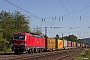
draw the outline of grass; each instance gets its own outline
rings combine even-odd
[[[90,60],[90,49],[85,49],[85,51],[83,52],[78,56],[73,60]]]
[[[4,51],[0,51],[0,54],[11,53],[12,53],[14,52],[10,49],[6,49],[8,50],[4,53]]]

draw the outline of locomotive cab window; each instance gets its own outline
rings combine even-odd
[[[25,38],[25,36],[23,35],[16,35],[18,36],[13,36],[13,40],[24,40]]]

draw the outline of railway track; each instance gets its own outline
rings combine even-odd
[[[71,53],[73,54],[68,54],[64,56],[62,56],[56,59],[57,60],[72,60],[76,57],[74,56],[78,53]]]
[[[68,53],[66,53],[62,56],[61,56],[55,60],[72,60],[77,56],[85,50],[81,49],[77,51],[72,52],[74,51],[72,51]]]
[[[69,60],[67,59],[72,60],[74,57],[74,55],[78,53],[75,53],[81,51],[78,49],[71,49],[69,50],[65,50],[57,51],[47,52],[39,53],[31,54],[27,54],[13,55],[9,55],[3,56],[5,55],[1,56],[0,55],[0,60],[52,60],[50,59],[54,60]],[[72,56],[73,58],[71,58]],[[65,58],[66,58],[66,59],[65,59]]]

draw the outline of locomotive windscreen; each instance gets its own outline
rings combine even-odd
[[[13,40],[24,40],[25,39],[25,35],[15,35],[17,36],[13,36]]]

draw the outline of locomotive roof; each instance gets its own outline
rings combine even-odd
[[[13,35],[17,34],[21,35],[19,34],[23,33],[30,33],[30,35],[38,37],[44,37],[42,35],[35,33],[26,32],[22,32],[20,33],[21,32],[16,33]]]
[[[44,37],[39,34],[34,33],[31,33],[29,34],[35,36],[40,37]]]

